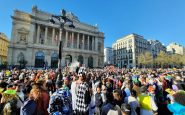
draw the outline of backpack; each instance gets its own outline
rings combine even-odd
[[[66,114],[69,115],[72,111],[71,96],[70,92],[68,91],[70,90],[60,90],[56,92],[51,96],[49,105],[50,105],[49,109],[49,113],[54,113],[58,112],[64,115]]]

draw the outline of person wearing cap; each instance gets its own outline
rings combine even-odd
[[[18,98],[17,98],[16,94],[16,90],[8,89],[2,93],[2,99],[1,97],[0,107],[2,108],[0,114],[5,115],[16,115],[16,109],[17,107],[16,106]]]
[[[155,103],[153,98],[147,94],[147,87],[146,86],[142,86],[140,89],[141,94],[138,96],[138,100],[140,105],[141,110],[140,108],[140,114],[143,115],[153,115],[154,114],[153,111],[155,111],[155,113],[158,109],[158,108]]]

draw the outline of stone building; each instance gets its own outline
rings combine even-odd
[[[129,68],[138,67],[138,58],[139,54],[143,53],[147,51],[149,51],[150,53],[151,46],[149,42],[142,36],[132,33],[134,34],[130,34],[119,39],[112,45],[113,50],[114,64],[121,68]]]
[[[185,53],[185,47],[182,46],[182,45],[175,43],[170,43],[167,47],[167,53],[170,54],[175,54],[184,55]]]
[[[10,65],[18,65],[20,60],[26,60],[27,62],[26,66],[43,67],[45,65],[51,67],[57,67],[58,57],[59,33],[59,23],[52,24],[48,22],[50,18],[51,18],[52,14],[40,10],[35,6],[34,6],[31,13],[27,13],[22,11],[16,10],[15,9],[14,14],[12,17],[12,34],[9,49],[8,57],[8,61]],[[62,56],[62,66],[65,66],[72,62],[78,61],[79,62],[87,67],[99,67],[103,66],[103,60],[104,56],[103,52],[104,46],[104,33],[99,31],[98,27],[87,24],[79,21],[78,17],[71,12],[67,12],[66,16],[72,20],[74,25],[76,25],[74,29],[65,26],[62,32],[63,49]]]
[[[166,52],[166,48],[160,41],[156,40],[148,40],[151,45],[151,51],[150,51],[154,59],[155,58],[157,57],[157,56],[161,51]]]
[[[104,62],[105,66],[107,64],[113,64],[113,49],[111,47],[108,47],[104,48]]]
[[[9,41],[6,35],[5,34],[0,32],[0,65],[6,63],[7,61],[8,49]]]

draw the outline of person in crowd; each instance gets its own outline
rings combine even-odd
[[[130,114],[133,115],[139,115],[137,114],[141,111],[138,112],[137,110],[139,107],[139,103],[137,99],[137,94],[135,90],[131,90],[131,95],[130,96],[125,98],[124,102],[130,106]]]
[[[181,90],[177,91],[174,95],[173,93],[174,100],[174,103],[170,104],[167,105],[169,106],[167,106],[169,110],[174,114],[172,115],[185,115],[185,91]]]
[[[116,90],[113,91],[113,95],[115,104],[117,104],[120,108],[123,102],[123,100],[121,96],[121,90],[116,89]]]
[[[32,90],[33,89],[30,87],[32,86],[27,86],[23,91],[25,95],[25,100],[22,106],[21,105],[20,115],[34,115],[38,112],[36,112],[36,108],[37,104],[36,106],[36,101],[38,97],[36,96],[38,96],[37,91],[37,90]],[[29,93],[32,91],[31,90],[33,91],[32,92],[33,93]]]
[[[125,103],[123,105],[122,103],[121,109],[122,115],[130,115],[131,111],[130,113],[131,109],[130,111],[130,105]]]
[[[7,90],[2,93],[2,96],[0,104],[0,111],[1,111],[0,113],[3,115],[16,115],[17,108],[17,104],[18,98],[16,94],[16,90],[14,90],[10,88],[7,89]]]
[[[103,104],[103,106],[106,104],[107,100],[106,96],[107,88],[105,85],[102,85],[101,89],[102,89],[101,93]]]
[[[153,98],[147,94],[147,87],[146,86],[142,86],[140,89],[141,94],[138,96],[138,100],[140,105],[140,115],[153,115],[154,114],[153,111],[156,112],[157,112],[158,107],[156,105]]]
[[[106,94],[107,100],[107,104],[102,107],[101,115],[122,115],[120,107],[114,103],[114,98],[112,92],[107,92]]]
[[[37,111],[37,115],[48,115],[47,109],[49,104],[49,95],[47,91],[45,91],[45,88],[44,90],[41,84],[41,80],[40,83],[35,84],[32,88],[31,94],[35,96],[33,97],[36,97],[36,102],[37,106],[36,111]]]
[[[95,113],[96,115],[100,115],[100,111],[103,104],[103,102],[101,94],[101,89],[99,85],[96,89],[97,89],[97,93],[95,95],[95,104],[96,108]]]
[[[76,115],[88,115],[89,113],[89,106],[91,99],[89,89],[88,83],[87,85],[85,78],[86,80],[86,74],[84,73],[80,73],[79,76],[79,81],[80,83],[78,87],[77,88],[77,92],[76,107]]]
[[[52,94],[50,98],[48,112],[51,114],[57,114],[68,115],[72,115],[73,111],[72,110],[72,105],[71,101],[73,99],[71,99],[72,97],[70,92],[68,88],[65,88],[67,87],[63,85],[62,81],[57,81],[56,84],[56,91]]]
[[[77,82],[78,79],[76,75],[73,75],[72,78],[73,82],[72,80],[71,87],[72,101],[72,106],[73,112],[75,115],[76,105],[76,94],[77,94],[76,90],[77,84],[76,86]]]
[[[15,84],[14,84],[16,92],[17,98],[18,96],[17,107],[17,113],[16,111],[17,115],[20,115],[20,109],[22,105],[23,107],[24,101],[24,92],[23,94],[22,89],[21,85],[22,87],[21,82],[17,81],[16,82]]]

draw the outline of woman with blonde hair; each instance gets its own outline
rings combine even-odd
[[[37,113],[37,115],[48,115],[47,109],[49,104],[49,94],[44,90],[40,84],[37,84],[33,86],[31,91],[30,94],[35,100],[37,105],[36,109]]]

